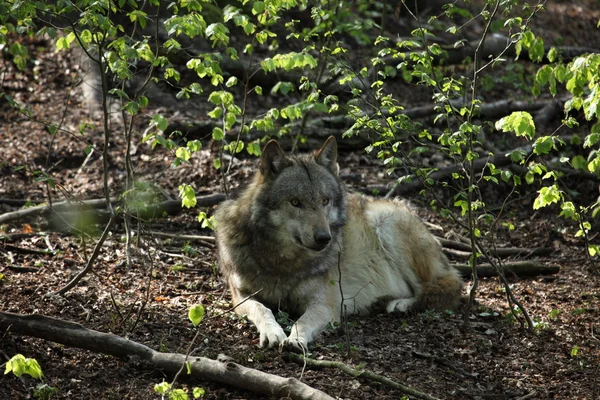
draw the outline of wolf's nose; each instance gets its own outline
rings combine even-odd
[[[324,231],[320,231],[315,234],[314,239],[317,244],[324,247],[325,246],[330,242],[331,238],[329,232]]]

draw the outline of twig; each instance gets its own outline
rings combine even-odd
[[[37,272],[41,270],[41,268],[31,267],[23,267],[19,266],[7,265],[6,268],[7,268],[18,273],[24,273]]]
[[[286,353],[283,357],[299,364],[306,363],[309,367],[320,368],[336,368],[353,377],[358,378],[365,378],[382,384],[391,388],[399,390],[404,393],[419,399],[428,400],[439,400],[438,398],[430,396],[417,390],[401,384],[383,376],[366,370],[359,370],[349,365],[339,361],[316,360],[308,358],[292,353]]]
[[[215,242],[216,238],[212,236],[192,235],[180,234],[176,234],[154,231],[144,231],[144,233],[153,236],[171,238],[184,240],[199,241]]]
[[[111,217],[95,247],[92,254],[88,260],[86,267],[74,278],[64,287],[54,294],[60,295],[64,294],[71,289],[92,269],[93,265],[99,254],[102,246],[108,235],[108,234],[114,223],[116,218],[114,217],[115,216]]]
[[[466,377],[473,378],[477,378],[479,375],[475,373],[468,372],[463,369],[453,365],[447,360],[441,357],[430,354],[417,351],[413,349],[412,354],[415,356],[431,360],[452,370]]]
[[[7,244],[4,244],[0,249],[0,250],[4,249],[9,251],[13,251],[19,253],[25,254],[46,255],[55,255],[56,253],[55,251],[49,250],[44,250],[30,249],[16,246]]]

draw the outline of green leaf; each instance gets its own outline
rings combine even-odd
[[[170,390],[171,386],[171,384],[163,381],[159,384],[156,384],[154,387],[154,391],[159,394],[165,395]]]
[[[533,145],[533,150],[534,154],[540,155],[547,154],[552,150],[554,144],[552,136],[545,136],[538,138]]]
[[[549,81],[553,73],[553,70],[551,66],[547,65],[546,65],[537,71],[535,79],[536,81],[540,86],[542,86],[546,85]]]
[[[202,321],[205,312],[203,307],[202,304],[197,304],[193,306],[189,309],[189,311],[188,316],[194,326],[198,326],[198,324]]]
[[[595,158],[591,160],[588,164],[588,170],[593,173],[600,172],[600,154],[597,154]]]
[[[225,85],[227,86],[225,87],[230,87],[236,85],[238,83],[238,79],[236,77],[232,76],[227,81]]]
[[[541,188],[538,192],[538,196],[534,202],[533,209],[536,210],[554,203],[556,203],[560,200],[561,196],[560,191],[556,185]]]
[[[20,377],[24,374],[30,375],[32,377],[36,379],[41,379],[43,375],[41,368],[37,360],[33,359],[25,358],[22,354],[17,354],[10,359],[6,364],[5,371],[5,375],[11,372],[16,376]]]
[[[496,129],[501,130],[504,132],[508,132],[513,131],[518,136],[533,139],[535,132],[535,125],[532,117],[530,113],[521,111],[517,111],[508,116],[503,118],[496,122]]]
[[[263,1],[257,1],[253,3],[252,14],[255,15],[256,15],[264,12],[265,8],[265,5]]]
[[[251,155],[258,156],[262,155],[261,154],[261,149],[260,145],[258,141],[254,141],[254,142],[249,143],[246,148],[248,153]]]
[[[182,200],[182,205],[183,207],[190,208],[195,206],[197,202],[195,194],[195,190],[189,185],[183,184],[179,186],[179,195]]]
[[[556,48],[557,47],[552,47],[549,51],[547,56],[549,61],[552,62],[554,62],[558,57],[558,52]]]
[[[151,121],[150,126],[155,126],[160,130],[164,132],[167,129],[168,125],[168,120],[160,114],[157,114],[152,117]]]
[[[538,37],[537,36],[529,49],[529,55],[531,60],[535,62],[540,62],[543,60],[544,52],[544,43],[542,38]]]
[[[187,161],[190,159],[191,155],[189,150],[185,147],[178,147],[176,151],[176,157],[180,158],[186,161]]]
[[[579,349],[577,345],[575,345],[571,350],[570,354],[571,356],[572,357],[576,357],[578,355]]]
[[[193,397],[196,399],[203,397],[205,394],[205,390],[202,388],[194,387],[193,390]]]
[[[586,159],[581,155],[576,155],[571,161],[572,166],[574,169],[581,170],[587,170],[588,168],[588,163]]]
[[[223,139],[224,138],[224,134],[223,130],[219,127],[214,127],[212,132],[212,136],[214,140],[219,141]]]

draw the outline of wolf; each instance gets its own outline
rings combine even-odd
[[[384,304],[387,312],[455,308],[461,296],[462,282],[456,270],[450,266],[436,239],[402,201],[373,199],[359,194],[348,194],[339,176],[336,139],[331,136],[315,154],[286,156],[275,140],[268,141],[262,153],[259,168],[250,184],[236,200],[228,200],[221,204],[215,213],[219,268],[230,289],[237,314],[246,316],[259,330],[261,347],[279,346],[305,352],[310,342],[331,322],[339,322],[343,316],[351,314],[368,314],[375,304]],[[298,317],[288,336],[275,319],[273,310],[284,309]]]

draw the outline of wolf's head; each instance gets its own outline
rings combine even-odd
[[[335,240],[346,219],[346,197],[344,185],[338,178],[339,168],[337,161],[337,144],[334,137],[330,137],[317,152],[311,155],[286,156],[279,145],[275,140],[268,142],[263,151],[256,183],[259,188],[253,214],[255,218],[266,218],[266,226],[270,226],[280,245],[289,246],[290,250],[297,246],[316,252],[320,252],[329,247]]]

